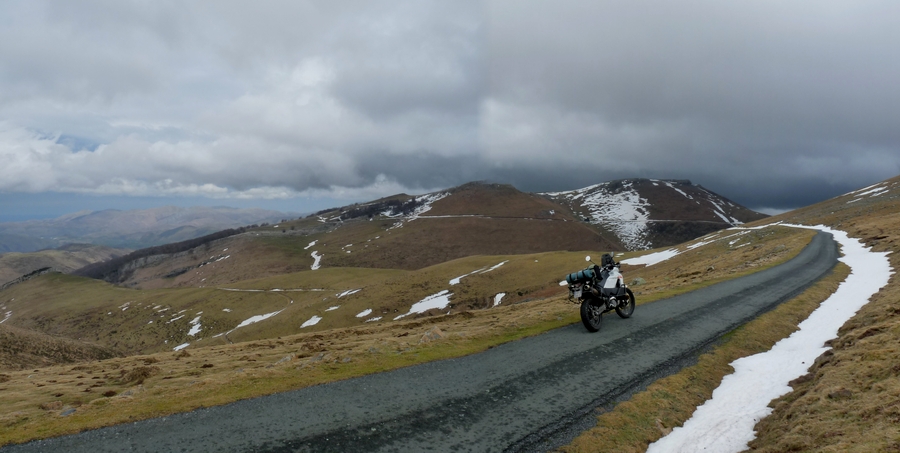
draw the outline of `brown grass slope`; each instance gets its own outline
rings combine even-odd
[[[0,285],[7,282],[39,269],[49,267],[62,272],[70,272],[90,264],[106,260],[126,254],[129,250],[86,244],[71,244],[56,249],[27,253],[7,253],[0,256]]]
[[[380,216],[344,218],[347,212],[367,206],[355,205],[320,213],[310,217],[257,228],[235,237],[210,243],[189,252],[154,260],[138,267],[123,284],[135,288],[153,288],[224,285],[247,279],[291,273],[309,269],[314,262],[311,251],[323,256],[322,267],[349,267],[414,270],[473,255],[506,255],[538,253],[561,250],[623,250],[616,238],[579,221],[556,204],[540,196],[521,192],[509,186],[473,183],[450,190],[450,195],[434,203],[431,209],[413,220]],[[406,197],[398,196],[381,200],[409,201]]]
[[[119,356],[114,350],[86,342],[78,341],[63,337],[56,337],[41,333],[18,328],[4,323],[0,325],[0,370],[21,370],[63,364],[108,359]]]
[[[509,185],[480,183],[470,183],[446,191],[447,196],[433,203],[430,209],[411,219],[401,216],[387,217],[382,214],[389,206],[414,202],[416,197],[401,195],[320,212],[308,217],[255,228],[238,237],[207,244],[192,251],[139,263],[123,284],[135,288],[155,288],[224,285],[247,279],[296,272],[309,268],[313,264],[312,251],[323,257],[322,267],[348,267],[414,270],[472,255],[504,255],[538,253],[560,250],[625,250],[620,239],[603,227],[584,222],[580,215],[544,196],[524,193]],[[690,239],[718,230],[728,224],[708,220],[717,219],[705,197],[712,197],[729,215],[744,220],[761,216],[689,183],[677,187],[688,197],[667,186],[648,180],[635,180],[632,184],[651,195],[654,216],[667,218],[665,222],[651,225],[651,234],[669,244]],[[200,266],[212,266],[201,272]]]
[[[751,444],[752,450],[770,452],[795,451],[867,452],[900,450],[900,333],[900,282],[896,272],[885,287],[849,321],[840,329],[838,337],[830,342],[833,349],[817,359],[809,374],[791,383],[794,391],[774,402],[774,413],[757,424],[758,439]],[[779,216],[773,219],[808,224],[822,224],[848,232],[850,236],[861,240],[875,251],[892,252],[888,257],[894,270],[900,268],[900,176],[875,185],[876,192],[863,194],[873,189],[862,190],[822,203]]]
[[[46,275],[14,286],[0,293],[0,302],[12,315],[9,324],[49,334],[86,340],[130,354],[163,351],[188,342],[193,347],[277,337],[304,331],[317,331],[354,326],[390,324],[398,316],[408,313],[414,304],[445,289],[451,293],[448,307],[408,315],[412,318],[491,307],[496,296],[504,292],[503,304],[514,304],[565,292],[557,285],[562,276],[582,266],[584,253],[596,255],[600,252],[551,252],[522,255],[489,255],[461,258],[414,271],[362,268],[327,268],[272,275],[218,285],[202,286],[219,273],[230,275],[228,265],[243,260],[239,247],[223,253],[235,253],[234,257],[206,265],[176,278],[209,279],[201,285],[164,289],[133,289],[114,286],[104,282],[59,274]],[[692,284],[702,280],[727,278],[737,272],[747,272],[765,266],[797,247],[790,238],[800,236],[793,230],[786,228],[747,233],[740,243],[703,247],[710,254],[695,262],[679,256],[672,261],[680,271],[660,274],[660,267],[624,269],[631,278],[643,277],[648,283],[634,288],[638,296]],[[278,312],[268,320],[236,329],[246,319]],[[490,272],[469,275],[453,286],[450,280],[504,263]],[[321,318],[317,324],[302,327],[313,317]],[[194,319],[201,327],[191,335]],[[696,259],[696,251],[684,255]],[[737,264],[725,265],[729,260],[738,260]],[[370,315],[358,316],[369,309]]]
[[[506,342],[578,321],[577,306],[565,301],[566,289],[556,283],[566,274],[584,266],[584,252],[552,252],[521,256],[473,256],[414,271],[332,268],[235,283],[235,288],[278,289],[315,284],[330,291],[309,293],[267,292],[242,293],[203,288],[138,291],[65,275],[48,275],[0,292],[0,305],[6,306],[32,293],[41,301],[58,300],[57,316],[86,304],[95,304],[95,314],[83,318],[90,320],[111,319],[101,329],[123,328],[113,336],[123,345],[131,332],[140,332],[148,317],[164,320],[162,327],[185,337],[186,321],[202,310],[204,339],[179,352],[170,351],[70,365],[0,372],[0,445],[178,412],[435,360],[473,353]],[[646,283],[633,285],[640,304],[768,267],[793,257],[813,236],[809,231],[780,227],[748,232],[736,243],[723,231],[701,239],[708,245],[689,249],[687,244],[680,246],[683,253],[654,267],[622,267],[627,279],[645,278]],[[404,299],[403,308],[423,295],[444,289],[452,290],[450,314],[425,312],[422,316],[368,323],[354,315],[364,308],[373,308],[373,317],[394,299]],[[224,316],[236,315],[239,303],[261,311],[247,311],[227,322],[229,330],[249,315],[284,309],[280,314],[228,334],[234,344],[207,334],[221,330]],[[315,294],[319,308],[341,305],[336,311],[322,311],[321,330],[308,331],[298,326],[311,312],[303,313],[301,294]],[[161,301],[172,308],[162,314],[188,309],[191,315],[166,325],[171,316],[153,315]],[[506,264],[492,271],[462,278],[458,285],[449,285],[449,279],[507,260]],[[15,305],[10,323],[35,316],[18,312],[33,304]],[[336,292],[361,287],[361,292],[340,298]],[[495,308],[492,296],[500,292],[509,294]],[[342,319],[350,319],[356,324],[337,328]],[[53,291],[70,296],[60,299]],[[127,311],[118,308],[130,301]],[[292,305],[284,296],[295,298]]]
[[[508,185],[477,183],[471,183],[449,190],[450,195],[433,203],[432,208],[414,220],[402,222],[400,228],[395,221],[383,231],[372,231],[367,238],[358,234],[342,244],[335,238],[341,231],[334,231],[327,240],[330,244],[344,246],[351,243],[356,246],[332,251],[323,261],[324,265],[342,267],[381,267],[407,269],[418,269],[471,255],[503,255],[582,250],[623,250],[614,236],[604,236],[564,211],[556,204],[537,195],[524,193]]]

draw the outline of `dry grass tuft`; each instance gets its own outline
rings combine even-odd
[[[161,372],[161,368],[154,366],[139,366],[125,373],[120,381],[125,384],[143,384],[145,380]]]

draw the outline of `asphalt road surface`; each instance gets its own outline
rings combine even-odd
[[[637,307],[630,320],[607,314],[599,333],[589,334],[579,322],[539,336],[509,343],[476,355],[442,361],[185,413],[0,449],[5,452],[124,452],[128,451],[203,452],[247,451],[262,452],[345,452],[368,451],[391,452],[471,452],[529,451],[553,448],[553,439],[583,429],[582,422],[597,408],[608,404],[692,357],[727,332],[796,295],[829,272],[837,261],[837,246],[829,234],[819,233],[796,258],[780,266],[680,296]]]

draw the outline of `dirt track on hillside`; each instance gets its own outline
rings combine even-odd
[[[698,351],[735,327],[795,295],[827,273],[837,261],[836,247],[828,234],[819,234],[797,258],[777,267],[690,293],[639,307],[631,320],[607,315],[600,333],[589,334],[579,323],[540,336],[506,344],[480,354],[397,370],[152,420],[0,449],[4,452],[35,451],[407,451],[501,451],[542,450],[553,446],[544,439],[558,435],[562,438],[595,410],[688,360]]]

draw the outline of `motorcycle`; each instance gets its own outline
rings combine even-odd
[[[622,318],[628,318],[632,316],[635,306],[635,299],[633,293],[624,283],[624,278],[619,269],[619,263],[614,261],[612,255],[604,254],[601,259],[601,265],[592,262],[590,255],[585,258],[594,265],[583,270],[569,274],[566,278],[569,290],[569,300],[581,304],[580,313],[583,324],[589,332],[597,332],[600,328],[603,314],[613,310]]]

